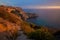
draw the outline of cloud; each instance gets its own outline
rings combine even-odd
[[[37,8],[38,6],[38,8],[42,6],[60,6],[60,0],[0,0],[0,5],[6,5],[17,6],[21,6],[22,8],[26,8],[24,7],[29,8],[34,8],[32,7]],[[34,5],[34,6],[33,7],[33,5]]]
[[[6,3],[5,3],[1,1],[0,0],[0,5],[6,5]]]
[[[0,0],[0,5],[9,5],[13,6],[13,3],[11,1],[7,0]]]

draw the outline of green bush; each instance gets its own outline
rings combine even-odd
[[[48,32],[44,32],[39,30],[36,30],[36,31],[29,34],[28,33],[28,38],[36,40],[55,40],[54,36]]]

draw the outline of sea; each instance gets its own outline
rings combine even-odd
[[[33,23],[37,25],[42,25],[48,27],[60,28],[60,9],[23,9],[25,12],[30,13],[35,13],[38,17],[37,18],[29,19],[28,21]]]

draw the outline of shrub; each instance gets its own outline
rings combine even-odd
[[[59,39],[60,40],[60,31],[57,31],[52,34],[56,37],[57,40]]]
[[[24,33],[27,34],[31,33],[31,32],[35,30],[29,26],[31,25],[27,22],[23,22],[22,27],[21,27]]]
[[[48,32],[44,32],[39,30],[34,31],[36,32],[30,32],[32,33],[28,34],[28,38],[36,40],[55,40],[54,36]]]
[[[6,38],[9,40],[16,40],[18,36],[18,33],[17,33],[12,34],[11,32],[11,35],[6,35]]]
[[[39,26],[35,24],[31,23],[30,22],[30,27],[36,30],[41,28],[43,26]]]
[[[19,34],[17,29],[12,30],[14,29],[8,31],[7,29],[6,33],[8,34],[5,35],[8,40],[16,40],[19,35],[20,37],[20,34]]]

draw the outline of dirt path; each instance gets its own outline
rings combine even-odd
[[[26,35],[25,36],[22,30],[20,33],[20,36],[16,39],[19,40],[31,40],[26,38],[28,37]]]

